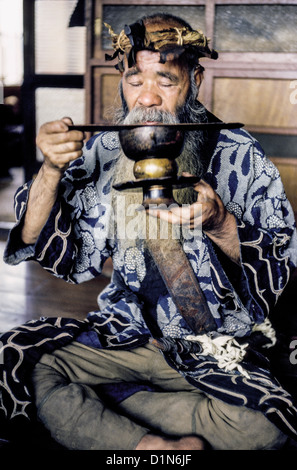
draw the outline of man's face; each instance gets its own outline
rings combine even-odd
[[[164,64],[160,63],[160,57],[159,53],[145,50],[137,52],[136,63],[134,67],[125,69],[122,82],[123,94],[129,110],[139,107],[151,109],[152,108],[168,112],[175,114],[178,109],[184,105],[190,86],[190,81],[188,72],[184,69],[175,61],[168,61]]]

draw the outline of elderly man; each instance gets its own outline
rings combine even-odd
[[[138,193],[119,193],[114,184],[133,178],[133,164],[122,153],[116,132],[104,132],[94,136],[83,146],[84,135],[78,130],[69,129],[72,120],[65,118],[41,126],[37,142],[44,155],[44,162],[34,182],[23,186],[16,195],[17,224],[11,232],[5,255],[6,262],[13,264],[33,258],[55,275],[69,282],[82,282],[99,275],[106,259],[112,256],[114,271],[110,284],[99,296],[99,310],[91,313],[85,321],[51,318],[31,322],[3,335],[5,360],[3,407],[11,419],[32,417],[36,406],[37,416],[55,440],[68,449],[234,449],[280,449],[290,436],[296,436],[296,410],[293,400],[271,374],[264,349],[275,343],[275,332],[267,318],[270,310],[285,287],[297,262],[296,253],[297,241],[292,210],[286,198],[277,170],[265,156],[259,144],[244,130],[194,131],[187,133],[178,164],[184,177],[197,176],[201,179],[191,187],[176,192],[179,204],[166,210],[150,209],[139,213],[136,236],[128,236],[129,208],[142,200]],[[201,57],[217,58],[203,34],[176,17],[160,14],[144,18],[117,36],[111,31],[121,79],[122,108],[116,112],[116,123],[155,123],[208,122],[217,120],[197,100],[203,69],[199,62]],[[174,296],[161,276],[152,254],[148,229],[141,226],[149,221],[183,229],[180,243],[203,293],[211,319],[211,326],[197,333],[182,315]],[[180,261],[175,257],[176,237],[158,241],[169,263]],[[195,230],[201,226],[202,234],[197,239]]]

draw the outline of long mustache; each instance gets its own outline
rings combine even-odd
[[[173,114],[167,111],[162,110],[154,108],[147,108],[140,106],[139,107],[133,108],[126,116],[123,121],[123,124],[134,124],[144,122],[158,122],[166,124],[177,124],[179,121],[177,117]]]

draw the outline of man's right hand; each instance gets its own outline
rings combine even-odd
[[[82,155],[82,151],[84,136],[84,132],[73,130],[69,131],[68,126],[73,124],[71,119],[67,117],[60,120],[49,122],[41,126],[38,134],[36,140],[37,145],[43,154],[44,156],[44,166],[62,173],[67,169],[70,162],[78,158]]]
[[[82,132],[74,130],[69,131],[68,126],[72,124],[71,118],[63,118],[62,120],[50,122],[45,124],[41,127],[36,140],[37,144],[44,156],[44,162],[39,171],[30,189],[26,213],[22,230],[22,239],[25,244],[34,244],[38,238],[40,233],[50,214],[57,197],[60,181],[70,162],[78,158],[82,155],[82,151],[84,135]]]

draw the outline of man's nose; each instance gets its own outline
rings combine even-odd
[[[146,107],[160,106],[162,104],[162,100],[160,96],[156,91],[152,90],[143,90],[140,94],[138,98],[138,105],[140,105]]]

